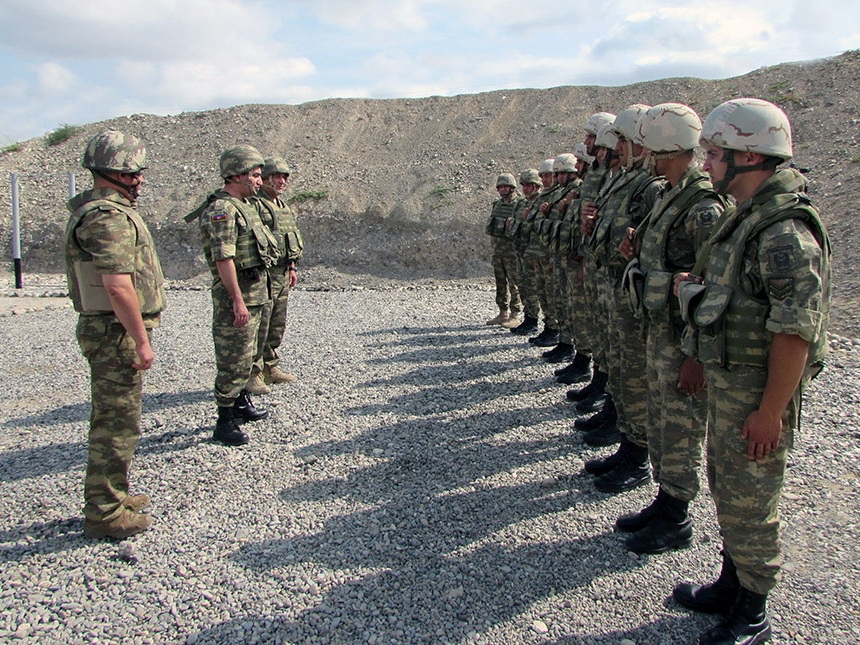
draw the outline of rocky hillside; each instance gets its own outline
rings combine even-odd
[[[851,268],[860,256],[853,232],[853,192],[860,178],[860,50],[833,58],[764,68],[743,76],[724,80],[670,79],[619,87],[565,87],[498,91],[480,94],[403,100],[335,99],[298,105],[252,105],[172,116],[135,115],[87,125],[67,141],[51,147],[43,137],[22,142],[20,149],[0,154],[2,177],[0,239],[10,240],[9,172],[19,173],[25,271],[53,272],[62,269],[61,242],[68,171],[76,172],[79,189],[90,184],[78,161],[87,137],[109,126],[135,133],[147,141],[151,160],[140,208],[151,221],[167,276],[176,279],[188,279],[206,270],[198,251],[197,230],[181,220],[218,183],[217,162],[221,149],[242,141],[257,146],[263,153],[284,155],[294,169],[291,185],[308,245],[306,265],[362,276],[393,279],[476,278],[489,275],[488,252],[482,224],[494,195],[493,182],[498,172],[534,167],[543,159],[570,150],[583,136],[582,123],[595,110],[619,111],[629,104],[679,101],[693,106],[702,116],[725,99],[746,95],[770,99],[785,108],[795,127],[795,163],[808,171],[813,195],[836,242],[836,329],[860,337],[860,282]]]

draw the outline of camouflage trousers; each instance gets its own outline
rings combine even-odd
[[[135,344],[122,325],[111,316],[80,316],[77,324],[76,335],[79,346],[90,367],[92,409],[90,417],[88,441],[88,455],[84,485],[84,516],[91,521],[111,520],[122,511],[121,503],[129,494],[128,474],[131,461],[141,434],[140,425],[142,398],[143,373],[131,366],[136,359]]]
[[[582,291],[585,307],[581,312],[582,323],[576,327],[577,343],[582,336],[584,344],[590,348],[593,361],[602,367],[604,366],[608,336],[607,331],[607,313],[601,287],[603,278],[601,272],[593,258],[587,256],[583,258],[582,269],[583,276]]]
[[[216,402],[219,407],[231,407],[241,391],[246,386],[251,374],[256,351],[258,334],[264,305],[248,306],[249,322],[241,328],[233,325],[234,315],[231,301],[213,293],[213,311],[212,332],[215,352],[216,372],[214,391]]]
[[[569,287],[570,297],[570,309],[573,343],[577,351],[591,356],[593,352],[588,327],[590,323],[590,310],[594,305],[589,301],[584,280],[584,268],[582,263],[571,261],[566,271]]]
[[[705,437],[707,413],[707,393],[702,391],[697,397],[688,396],[677,387],[680,368],[686,358],[680,348],[680,342],[669,324],[650,322],[647,329],[646,350],[647,376],[647,441],[654,478],[665,492],[677,499],[689,502],[695,498],[699,490],[699,473],[702,463],[702,448]]]
[[[567,260],[558,253],[553,257],[553,264],[556,278],[554,282],[555,308],[558,322],[559,342],[575,345],[572,312],[572,299],[571,282]]]
[[[741,585],[755,593],[766,594],[776,585],[780,577],[781,555],[779,501],[784,481],[787,459],[799,421],[801,392],[796,391],[783,418],[784,426],[779,448],[760,462],[747,459],[747,443],[741,435],[745,418],[760,404],[767,377],[766,369],[741,366],[728,370],[706,364],[705,375],[708,385],[707,473],[725,549],[736,565]]]
[[[602,291],[608,313],[607,322],[608,343],[605,364],[602,368],[609,376],[607,388],[611,393],[617,409],[619,430],[627,435],[628,440],[640,447],[647,447],[647,394],[645,348],[642,324],[631,312],[626,291],[618,284],[612,273],[608,272]]]
[[[519,314],[522,310],[522,305],[519,288],[519,274],[516,250],[512,241],[505,238],[493,237],[493,248],[492,261],[495,283],[495,301],[500,311],[509,311],[514,314]]]
[[[536,262],[537,266],[536,272],[538,289],[540,301],[544,312],[544,319],[545,327],[558,330],[558,313],[556,309],[555,286],[555,268],[552,259],[546,253],[537,258]]]
[[[269,268],[270,283],[272,300],[263,306],[261,314],[256,347],[252,369],[253,373],[261,373],[263,369],[277,366],[281,360],[277,350],[281,345],[286,328],[286,316],[290,291],[288,265],[278,266]]]
[[[518,251],[517,256],[520,281],[519,283],[521,300],[522,300],[525,317],[539,319],[541,312],[541,304],[538,295],[536,273],[536,265],[528,256],[525,251]]]
[[[530,265],[533,277],[535,297],[537,298],[543,317],[544,324],[552,329],[556,323],[556,319],[552,313],[552,303],[549,298],[549,291],[547,287],[546,276],[548,258],[543,248],[537,248],[531,245],[526,248],[524,255],[524,261]]]

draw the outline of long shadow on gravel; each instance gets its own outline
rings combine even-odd
[[[390,386],[411,385],[425,386],[459,382],[463,380],[462,367],[458,364],[444,364],[437,363],[429,365],[426,364],[388,378],[379,378],[360,383],[353,387],[366,388]],[[479,361],[475,359],[470,359],[468,373],[470,379],[479,379],[510,371],[522,367],[524,361]],[[532,382],[542,387],[547,384],[547,378]],[[528,385],[524,380],[524,385]]]
[[[41,522],[33,522],[27,525],[18,525],[0,532],[0,562],[19,561],[40,554],[63,552],[79,548],[84,539],[82,535],[82,523],[79,517],[74,518],[58,519]],[[70,540],[75,537],[81,540]]]

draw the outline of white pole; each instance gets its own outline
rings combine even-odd
[[[76,192],[75,179],[75,174],[72,172],[68,172],[68,195],[70,200],[75,196]]]
[[[19,195],[17,174],[13,172],[10,175],[12,198],[12,247],[13,263],[15,278],[15,289],[22,289],[21,257],[20,238],[19,207]]]

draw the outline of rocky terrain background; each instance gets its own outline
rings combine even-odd
[[[164,117],[140,114],[82,126],[77,134],[59,145],[48,145],[45,137],[29,140],[0,155],[0,238],[9,249],[11,205],[9,172],[19,173],[24,271],[62,272],[61,234],[66,217],[67,173],[75,171],[79,190],[90,185],[78,162],[87,137],[109,126],[134,133],[148,141],[150,167],[140,206],[153,229],[167,276],[175,280],[204,279],[205,265],[199,252],[196,228],[181,219],[219,184],[217,161],[222,149],[243,141],[256,146],[266,155],[283,155],[294,169],[290,183],[307,243],[305,266],[330,279],[354,282],[450,280],[481,280],[490,275],[488,246],[482,230],[498,173],[536,167],[541,160],[571,150],[583,137],[582,125],[589,114],[601,110],[617,112],[633,102],[679,101],[691,105],[703,116],[721,101],[740,96],[758,96],[775,102],[786,110],[795,128],[795,163],[808,171],[813,199],[820,208],[834,242],[835,305],[833,329],[851,337],[860,337],[860,283],[854,270],[860,246],[855,239],[853,199],[860,174],[860,49],[828,59],[763,68],[742,76],[720,80],[677,78],[617,87],[566,87],[496,91],[480,94],[405,100],[334,99],[297,105],[250,105]]]

